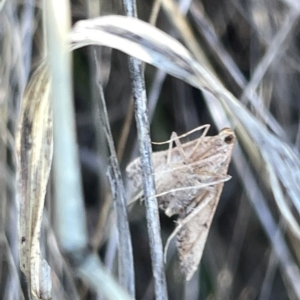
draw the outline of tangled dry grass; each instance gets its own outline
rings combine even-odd
[[[0,299],[28,299],[32,287],[36,296],[45,299],[50,297],[46,291],[52,282],[52,299],[166,299],[168,293],[169,299],[300,299],[299,215],[300,211],[299,106],[299,3],[291,0],[265,1],[176,1],[167,0],[138,2],[138,16],[144,23],[129,17],[136,15],[131,2],[103,1],[72,1],[70,8],[67,1],[1,1],[0,6],[0,115],[0,237]],[[212,124],[211,135],[225,126],[235,130],[238,142],[229,173],[233,178],[226,184],[211,228],[200,269],[190,282],[185,282],[176,256],[175,245],[171,245],[166,266],[162,261],[162,246],[174,228],[174,221],[161,214],[157,219],[157,208],[149,196],[154,191],[151,176],[145,176],[146,205],[136,205],[129,211],[126,206],[127,195],[124,171],[129,161],[140,154],[143,158],[144,174],[151,174],[149,125],[153,142],[167,140],[173,130],[181,134],[202,124]],[[26,245],[21,254],[38,253],[21,259],[27,278],[20,271],[19,243]],[[48,137],[52,130],[50,102],[53,108],[54,160],[52,167],[52,143]],[[144,61],[146,66],[131,57],[129,65],[126,54]],[[50,83],[52,98],[45,93]],[[72,71],[70,49],[74,50]],[[43,259],[50,265],[51,273],[45,266]],[[44,190],[47,185],[43,216]],[[115,16],[123,14],[123,4],[127,17]],[[43,72],[31,72],[37,68]],[[72,17],[72,30],[69,22]]]

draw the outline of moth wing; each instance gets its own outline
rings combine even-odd
[[[130,192],[131,193],[130,198],[134,198],[141,190],[142,192],[142,177],[141,170],[140,159],[139,157],[135,159],[130,163],[128,165],[126,168],[126,172],[128,181],[128,189]]]
[[[223,187],[223,184],[218,184],[215,190],[210,192],[205,196],[211,198],[208,203],[197,213],[189,220],[184,225],[185,221],[190,216],[188,215],[184,218],[179,219],[179,223],[184,224],[180,230],[178,232],[176,238],[177,246],[181,267],[184,274],[185,274],[186,280],[190,280],[197,269],[201,259],[207,238],[208,234],[212,221],[219,199],[219,197]],[[205,199],[196,199],[196,201],[202,202]],[[197,210],[197,207],[194,209]]]

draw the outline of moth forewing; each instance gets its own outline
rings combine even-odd
[[[186,280],[190,280],[197,269],[201,259],[206,242],[208,234],[214,214],[216,208],[218,203],[215,199],[211,199],[210,203],[204,208],[188,222],[181,227],[177,234],[176,241],[181,267],[184,274],[185,274]]]
[[[191,203],[197,202],[195,208],[185,215],[179,216],[178,227],[175,231],[178,231],[177,236],[177,245],[181,266],[187,280],[190,280],[194,273],[197,269],[201,259],[213,217],[218,204],[223,187],[223,183],[217,183],[204,193],[200,191],[197,197]],[[234,144],[235,144],[235,136],[233,131],[228,128],[224,128],[219,134],[217,139],[213,142],[213,144],[224,158],[213,167],[218,175],[226,175],[231,158]],[[201,206],[205,202],[207,203]]]
[[[195,201],[201,204],[203,200],[207,202],[201,208],[198,206],[194,208],[194,216],[188,219],[189,215],[184,218],[179,218],[178,225],[178,232],[176,238],[176,242],[181,266],[187,280],[190,280],[197,269],[201,259],[213,218],[223,186],[223,182],[216,185],[204,195],[200,195]]]
[[[176,234],[177,238],[177,245],[182,268],[187,280],[191,278],[198,266],[201,258],[208,233],[219,199],[223,187],[223,183],[231,178],[227,174],[228,166],[231,159],[232,152],[235,141],[235,133],[229,128],[224,128],[218,135],[211,137],[202,134],[200,138],[183,144],[180,143],[180,138],[173,134],[170,143],[176,140],[176,147],[167,150],[154,153],[152,156],[158,204],[167,216],[178,215],[178,224],[173,233],[169,238],[166,244],[166,251],[170,241]],[[140,160],[139,158],[129,164],[126,170],[132,189],[132,193],[142,195],[142,186]],[[199,127],[207,130],[209,126]]]

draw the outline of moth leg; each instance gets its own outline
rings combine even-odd
[[[210,127],[210,125],[204,125],[203,127],[205,128],[203,132],[197,142],[189,156],[189,158],[192,157],[199,147],[202,142],[204,137],[206,136],[208,131]]]
[[[129,206],[133,204],[140,199],[142,203],[143,199],[143,191],[140,191],[140,192],[127,202],[127,206]]]
[[[176,235],[184,225],[185,225],[194,217],[215,197],[214,193],[212,193],[210,197],[206,197],[192,212],[183,219],[178,221],[178,224],[172,233],[169,237],[166,243],[164,250],[164,262],[166,263],[167,252],[169,245],[171,241]]]
[[[169,144],[169,149],[167,158],[167,162],[170,162],[170,153],[172,148],[172,144],[173,140],[175,142],[177,147],[179,146],[180,147],[179,150],[182,157],[185,161],[186,163],[187,159],[186,156],[183,151],[182,148],[180,141],[180,139],[189,135],[197,131],[204,129],[204,131],[201,136],[199,141],[197,143],[189,157],[191,157],[194,152],[195,152],[197,147],[199,146],[202,141],[202,140],[206,135],[210,127],[209,123],[205,125],[202,125],[186,133],[179,136],[174,132],[171,134],[171,138],[169,140],[162,142],[152,142],[152,144],[158,145]],[[181,151],[180,149],[181,147]]]
[[[170,140],[167,158],[167,164],[169,164],[171,163],[172,145],[173,141],[174,141],[179,152],[181,156],[185,163],[188,163],[186,155],[184,151],[183,150],[182,145],[179,139],[180,138],[177,134],[176,132],[172,132]]]
[[[199,146],[202,142],[204,137],[206,136],[210,126],[211,125],[207,124],[198,127],[182,135],[178,136],[177,133],[173,132],[171,136],[170,143],[173,141],[174,141],[179,151],[182,158],[187,165],[188,162],[190,157],[191,158],[197,150]],[[203,128],[204,130],[193,149],[192,148],[192,152],[187,156],[183,150],[182,143],[181,145],[180,139],[187,136],[196,131],[202,130]],[[171,148],[169,145],[169,148],[168,159],[171,152]],[[167,161],[170,162],[170,160]]]
[[[169,142],[169,145],[167,157],[167,165],[169,165],[171,161],[172,143],[173,143],[172,137],[175,137],[172,135],[176,135],[176,133],[174,132],[172,132]]]

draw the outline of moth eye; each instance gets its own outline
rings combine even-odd
[[[234,139],[232,134],[230,134],[226,136],[224,140],[226,142],[224,143],[231,144],[232,143]]]

